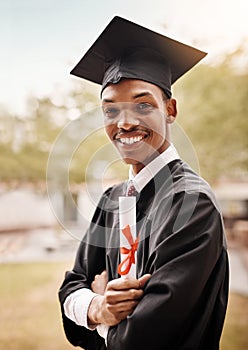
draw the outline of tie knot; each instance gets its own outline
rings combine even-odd
[[[132,182],[130,182],[127,187],[127,191],[126,195],[129,196],[135,196],[137,195],[137,191],[135,187]]]

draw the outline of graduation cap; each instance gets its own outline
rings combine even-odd
[[[123,78],[137,79],[146,81],[161,87],[169,98],[171,97],[171,85],[179,78],[205,57],[206,53],[197,49],[155,32],[123,18],[115,16],[100,35],[76,66],[72,69],[71,74],[75,75],[98,84],[102,85],[102,91],[110,83],[117,83]]]

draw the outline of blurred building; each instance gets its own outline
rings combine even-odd
[[[229,241],[236,241],[241,244],[248,247],[248,181],[232,182],[234,181],[222,181],[214,188],[216,196],[219,202],[222,209],[227,236]]]

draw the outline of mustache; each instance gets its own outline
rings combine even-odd
[[[117,136],[129,135],[137,133],[139,134],[146,135],[150,132],[147,129],[139,127],[134,127],[132,128],[131,128],[127,130],[123,128],[124,129],[120,128],[120,130],[116,133],[116,137]]]

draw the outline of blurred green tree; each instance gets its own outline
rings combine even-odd
[[[238,178],[247,176],[248,172],[248,125],[247,121],[248,111],[248,76],[244,61],[242,65],[235,66],[235,62],[239,62],[244,53],[242,49],[238,49],[233,54],[226,56],[224,60],[216,66],[200,65],[182,80],[176,83],[174,91],[179,103],[179,116],[178,120],[195,147],[199,160],[201,173],[208,181],[212,182],[220,177],[225,176],[232,178]]]

